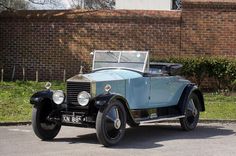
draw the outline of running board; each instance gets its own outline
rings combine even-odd
[[[140,121],[140,124],[148,123],[152,123],[164,121],[173,120],[183,118],[185,117],[185,115],[181,115],[181,116],[170,117],[162,118],[152,119],[150,120]]]

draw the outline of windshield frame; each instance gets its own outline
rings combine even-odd
[[[93,58],[92,71],[95,71],[107,69],[125,69],[139,72],[144,73],[149,70],[149,51],[122,51],[106,50],[96,50],[94,51],[93,52]],[[95,68],[95,64],[96,60],[95,61],[96,55],[96,53],[109,53],[107,52],[112,52],[119,53],[119,57],[117,61],[117,63],[122,63],[121,61],[121,57],[122,53],[141,53],[146,54],[145,59],[143,63],[141,62],[143,65],[142,70],[134,69],[136,68],[120,67],[107,67]],[[127,63],[129,63],[128,61]]]

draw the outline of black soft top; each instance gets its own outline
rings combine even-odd
[[[150,62],[150,72],[152,73],[156,72],[160,72],[164,74],[167,74],[173,76],[171,75],[176,75],[180,74],[181,70],[181,67],[182,69],[183,65],[178,63],[173,63],[157,62]]]

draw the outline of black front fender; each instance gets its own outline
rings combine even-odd
[[[201,109],[198,111],[205,111],[205,107],[204,98],[202,93],[199,89],[195,84],[188,84],[185,88],[182,94],[178,103],[178,104],[180,111],[181,114],[184,114],[186,105],[187,105],[188,99],[191,94],[194,93],[198,96],[200,103],[199,109]]]
[[[128,101],[122,96],[118,94],[109,93],[107,94],[102,94],[98,96],[94,99],[95,101],[95,107],[96,107],[101,111],[105,109],[107,105],[109,105],[110,102],[115,99],[120,101],[124,106],[127,113],[127,117],[128,121],[127,119],[128,124],[133,123],[137,124],[134,119],[130,111],[129,104],[128,106]]]
[[[52,100],[52,98],[53,92],[50,90],[45,90],[37,92],[35,94],[34,93],[30,99],[30,103],[34,105],[40,104],[42,101],[47,99],[48,100]]]
[[[95,100],[95,106],[100,109],[104,109],[113,99],[117,99],[124,103],[126,107],[128,107],[128,103],[126,99],[120,95],[111,93],[107,93],[109,94],[101,94],[97,96],[94,100]]]

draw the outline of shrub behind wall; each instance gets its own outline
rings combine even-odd
[[[179,63],[183,64],[183,69],[182,67],[181,75],[186,76],[184,77],[192,78],[201,88],[202,86],[202,82],[210,79],[214,79],[216,83],[215,84],[214,86],[208,86],[209,89],[226,90],[233,91],[235,87],[236,83],[236,60],[235,58],[231,59],[232,58],[218,57],[171,57],[167,58],[152,58],[151,61],[158,62],[168,62]]]

